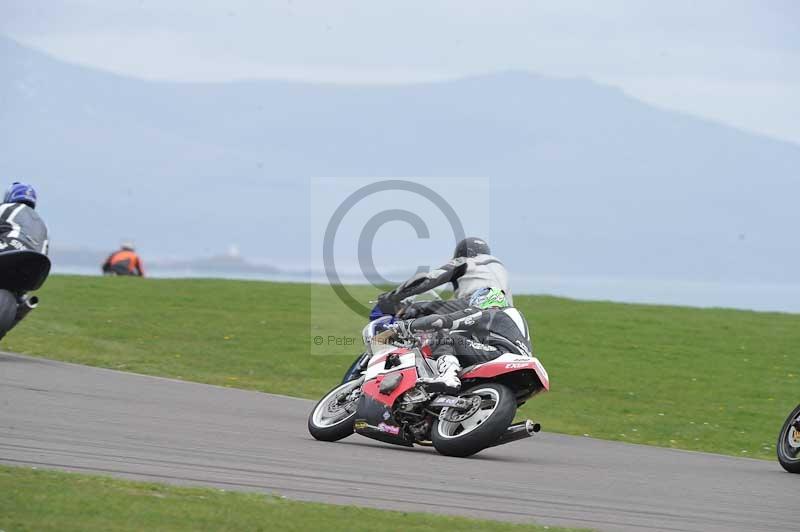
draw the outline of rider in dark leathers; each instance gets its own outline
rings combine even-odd
[[[47,255],[48,247],[48,231],[44,222],[35,210],[37,198],[35,190],[30,186],[16,181],[7,190],[0,206],[0,251],[23,250],[31,250]]]
[[[430,391],[454,393],[461,387],[457,374],[462,367],[490,361],[508,352],[528,357],[533,356],[529,327],[521,313],[515,308],[510,306],[502,290],[498,288],[481,288],[471,297],[467,308],[446,314],[435,314],[411,320],[402,321],[392,325],[401,336],[407,336],[420,331],[441,331],[436,340],[432,356],[436,359],[439,376],[432,379],[423,379]]]
[[[38,298],[29,298],[25,292],[29,289],[38,288],[45,280],[50,268],[50,262],[45,256],[48,250],[48,231],[44,222],[35,210],[37,199],[36,192],[30,185],[14,182],[7,190],[0,205],[0,252],[3,256],[2,287],[0,291],[0,339],[20,322],[37,304]],[[11,252],[19,252],[16,257],[11,257]],[[32,260],[31,256],[42,256]]]
[[[503,264],[493,256],[487,243],[482,238],[468,237],[456,244],[453,260],[427,274],[419,274],[406,281],[393,290],[380,295],[370,319],[389,314],[405,319],[423,316],[436,313],[441,314],[451,313],[468,307],[470,295],[480,288],[495,286],[503,290],[509,303],[513,302],[508,282],[508,273]],[[454,296],[451,300],[414,303],[404,307],[399,304],[403,299],[422,293],[451,282],[454,289]],[[359,356],[346,372],[343,381],[351,380],[359,376],[368,362],[368,353]]]
[[[391,291],[380,295],[378,299],[378,307],[386,314],[397,314],[399,302],[408,297],[419,294],[448,283],[452,283],[454,290],[454,298],[450,300],[413,304],[401,310],[402,316],[408,318],[433,313],[449,313],[466,307],[471,294],[480,288],[497,287],[504,291],[509,302],[513,302],[508,283],[508,273],[504,266],[496,257],[492,256],[488,244],[482,239],[470,237],[458,242],[452,261],[426,274],[418,274]]]

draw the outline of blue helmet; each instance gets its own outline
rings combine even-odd
[[[36,192],[32,186],[18,182],[14,182],[6,191],[3,201],[5,203],[22,203],[27,205],[32,208],[35,208],[37,199]]]

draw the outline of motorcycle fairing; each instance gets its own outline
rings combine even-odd
[[[357,413],[354,425],[355,432],[373,439],[388,443],[409,446],[413,446],[413,439],[407,435],[391,413],[390,406],[385,404],[366,394],[362,394],[357,404]]]
[[[395,419],[391,411],[396,399],[415,385],[417,378],[417,369],[413,366],[402,369],[393,368],[380,374],[364,383],[361,396],[357,404],[357,411],[354,429],[357,433],[383,442],[411,446],[414,440],[409,439]],[[389,393],[381,393],[380,386],[385,378],[399,378],[399,384]],[[408,353],[400,356],[406,358],[411,357],[413,363],[414,353]],[[383,365],[377,364],[381,369]]]
[[[46,255],[30,250],[0,251],[0,288],[14,292],[24,292],[36,290],[42,285],[49,275],[51,263]]]
[[[366,380],[362,387],[362,394],[357,405],[357,411],[354,428],[357,433],[383,442],[410,446],[414,443],[413,437],[405,433],[392,414],[392,410],[398,398],[416,385],[419,375],[428,376],[434,374],[423,354],[418,350],[410,350],[403,348],[398,348],[385,355],[397,357],[397,364],[387,370],[385,366],[386,356],[378,357],[367,369]],[[386,379],[399,380],[389,393],[381,393],[381,383]]]
[[[488,362],[483,363],[468,367],[459,375],[462,380],[481,378],[492,378],[503,374],[527,370],[533,370],[545,390],[549,390],[549,377],[546,370],[536,357],[527,357],[512,353],[505,353],[499,357]]]
[[[369,361],[365,375],[365,380],[369,380],[392,371],[415,366],[415,352],[405,348],[397,348],[372,357]],[[399,363],[388,369],[385,367],[386,359],[390,356],[396,356]]]
[[[415,386],[419,377],[431,377],[437,374],[423,354],[417,349],[411,350],[404,348],[397,348],[383,355],[372,357],[365,373],[365,382],[362,388],[362,393],[371,396],[379,402],[392,406],[399,396]],[[381,384],[386,377],[398,374],[402,375],[397,386],[391,389],[391,393],[381,393]],[[389,356],[394,357],[394,364],[388,368],[386,362]]]
[[[376,401],[385,405],[391,407],[399,396],[415,386],[417,379],[417,372],[416,367],[412,366],[403,369],[393,368],[392,371],[385,372],[370,380],[366,381],[362,387],[362,397],[365,395],[371,397]],[[384,378],[389,375],[395,375],[399,373],[402,377],[398,384],[391,392],[387,394],[380,391],[380,386]]]

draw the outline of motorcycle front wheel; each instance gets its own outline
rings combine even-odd
[[[326,394],[315,406],[308,418],[308,430],[315,439],[323,441],[336,441],[351,435],[354,431],[354,423],[357,402],[360,395],[360,389],[363,379],[347,382],[338,386]]]
[[[476,385],[465,392],[459,393],[459,397],[468,398],[476,403],[469,411],[460,413],[444,409],[432,427],[431,435],[432,443],[439,453],[450,456],[463,457],[470,456],[494,444],[511,424],[516,413],[516,400],[512,391],[506,386],[496,383]]]
[[[777,441],[777,454],[779,462],[786,471],[793,473],[800,473],[800,405],[798,405],[787,418],[783,425]]]

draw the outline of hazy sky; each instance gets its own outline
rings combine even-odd
[[[789,0],[734,1],[657,1],[634,0],[567,2],[448,0],[357,1],[353,0],[285,1],[115,0],[0,0],[0,33],[69,60],[139,77],[176,80],[224,80],[244,78],[284,78],[346,82],[405,82],[436,79],[501,70],[522,69],[557,77],[585,77],[612,84],[645,101],[800,143],[800,2]]]

